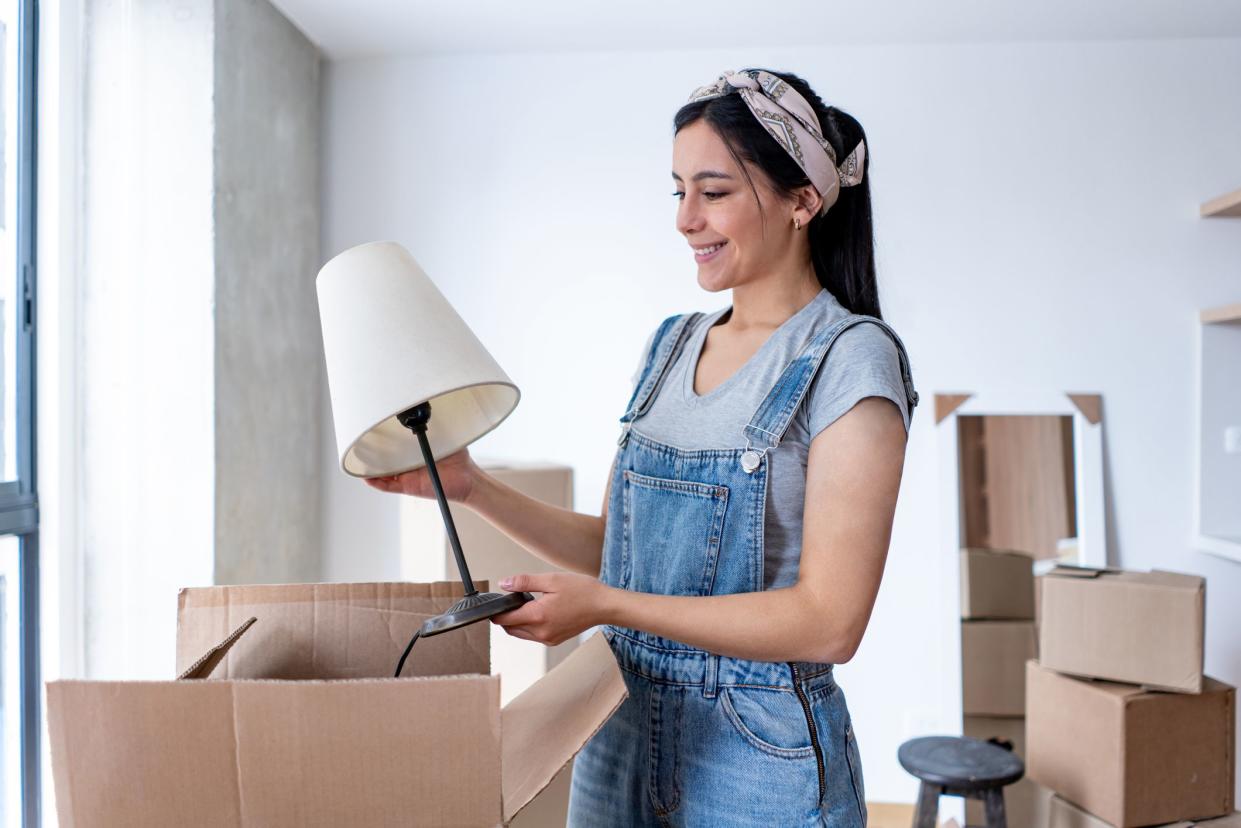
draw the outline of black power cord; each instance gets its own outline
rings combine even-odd
[[[420,638],[420,630],[416,630],[400,658],[395,673],[394,677],[400,677],[404,665],[415,643]]]

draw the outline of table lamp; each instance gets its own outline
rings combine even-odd
[[[515,609],[534,597],[528,593],[479,593],[472,581],[435,463],[491,431],[514,410],[521,393],[405,248],[393,242],[374,242],[350,248],[330,260],[319,272],[316,282],[336,440],[342,471],[359,478],[395,475],[426,465],[466,595],[445,613],[425,620],[414,639],[442,633]]]

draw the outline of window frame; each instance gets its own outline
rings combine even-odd
[[[16,247],[15,273],[20,301],[15,313],[16,415],[17,480],[0,483],[0,535],[14,535],[19,539],[20,673],[21,809],[23,827],[38,828],[41,818],[41,720],[39,606],[39,529],[36,466],[36,310],[37,106],[38,0],[17,0],[18,12],[16,31],[17,74],[16,175],[17,198],[15,215]]]

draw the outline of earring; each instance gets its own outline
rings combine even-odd
[[[795,229],[800,232],[801,226],[800,219],[795,217],[794,219],[795,225]]]

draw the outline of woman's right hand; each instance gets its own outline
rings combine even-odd
[[[468,448],[463,448],[457,452],[436,461],[436,467],[445,496],[451,501],[464,502],[472,490],[476,474],[481,472],[469,455]],[[435,495],[428,470],[425,466],[398,475],[366,478],[366,483],[377,490],[434,499]]]

